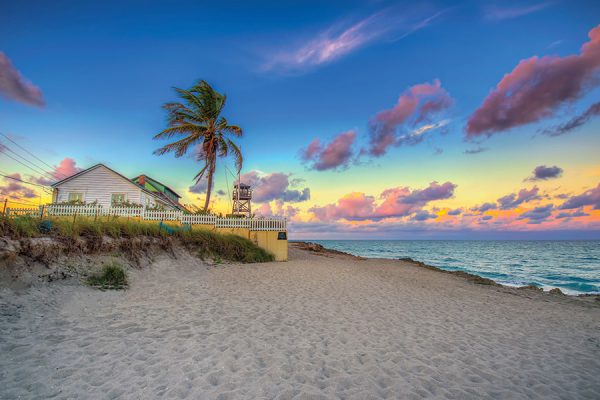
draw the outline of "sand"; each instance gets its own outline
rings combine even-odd
[[[291,248],[289,262],[246,265],[229,264],[211,267],[183,253],[176,260],[165,256],[145,268],[130,273],[130,288],[123,292],[103,292],[83,286],[75,279],[42,284],[17,292],[4,288],[0,292],[0,399],[26,398],[93,398],[288,399],[600,399],[600,308],[597,302],[512,289],[478,285],[461,278],[398,261],[354,259],[340,255],[324,256]]]

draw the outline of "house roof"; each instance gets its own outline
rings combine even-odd
[[[54,183],[50,185],[52,188],[56,188],[58,186],[84,174],[100,167],[103,167],[107,169],[130,183],[134,185],[146,193],[159,200],[167,203],[179,209],[186,209],[182,205],[174,201],[161,193],[156,193],[149,190],[140,185],[102,163],[99,163],[95,165],[79,172],[66,178]]]
[[[144,176],[146,180],[150,181],[150,184],[155,183],[163,187],[168,190],[176,196],[176,197],[180,198],[183,196],[178,195],[175,191],[168,186],[156,180],[157,179],[152,178],[147,175],[141,174],[143,175],[139,175],[134,178],[132,178],[132,181],[137,181],[140,177]],[[156,188],[156,185],[152,185],[155,186]]]

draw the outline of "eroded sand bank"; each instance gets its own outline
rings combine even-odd
[[[124,292],[101,292],[84,286],[74,280],[39,285],[18,293],[4,288],[0,293],[0,398],[179,398],[252,399],[256,398],[299,399],[442,398],[465,399],[499,398],[566,399],[600,399],[600,308],[596,302],[512,289],[478,285],[461,278],[397,261],[362,260],[340,255],[324,256],[292,248],[290,262],[210,267],[184,253],[176,260],[165,256],[143,270],[131,272],[131,288]]]

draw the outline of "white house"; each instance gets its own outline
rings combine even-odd
[[[150,183],[156,181],[144,175],[131,179],[126,177],[103,164],[97,164],[51,185],[53,189],[53,203],[71,202],[96,203],[104,207],[118,206],[123,203],[134,203],[149,207],[161,206],[167,209],[180,210],[186,210],[179,202],[180,196],[163,184],[154,186]]]

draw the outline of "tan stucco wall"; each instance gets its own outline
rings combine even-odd
[[[279,240],[278,237],[279,232],[273,231],[250,231],[250,240],[260,247],[274,254],[276,261],[287,261],[288,257],[288,240]],[[287,232],[286,235],[287,238]]]

